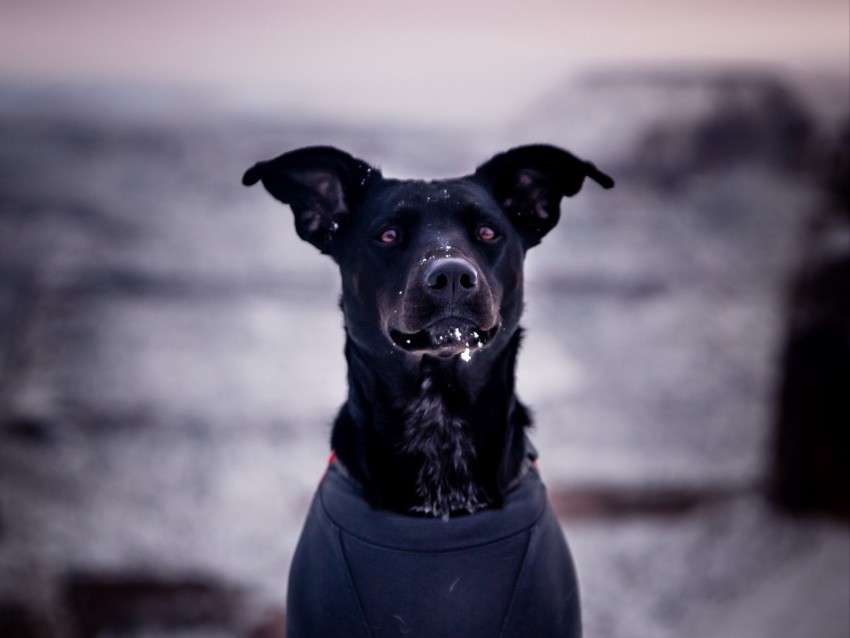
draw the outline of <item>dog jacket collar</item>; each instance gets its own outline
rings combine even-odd
[[[382,638],[391,636],[487,638],[556,637],[575,638],[581,635],[578,587],[570,552],[535,468],[530,469],[507,495],[504,506],[446,520],[411,516],[372,508],[336,460],[332,462],[314,498],[291,566],[287,607],[287,638],[323,638],[342,636],[357,638]]]

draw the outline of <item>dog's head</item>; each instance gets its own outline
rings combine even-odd
[[[505,342],[516,331],[522,307],[522,267],[525,251],[538,243],[559,221],[561,197],[576,195],[587,176],[608,189],[614,181],[591,164],[553,146],[538,145],[518,147],[494,157],[468,176],[450,180],[426,181],[385,179],[380,171],[342,151],[327,146],[298,149],[252,167],[243,176],[245,186],[261,181],[272,196],[291,206],[299,236],[336,260],[342,275],[342,303],[348,336],[364,351],[377,354],[471,358],[477,350]]]

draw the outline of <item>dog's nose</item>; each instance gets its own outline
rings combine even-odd
[[[424,275],[426,288],[433,296],[445,301],[457,301],[469,296],[478,288],[478,273],[472,264],[465,259],[452,257],[438,259],[432,262],[426,270]]]

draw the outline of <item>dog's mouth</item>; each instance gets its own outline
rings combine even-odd
[[[484,329],[466,320],[458,318],[449,318],[440,320],[415,333],[405,333],[395,329],[389,331],[390,337],[396,346],[408,352],[418,352],[430,354],[444,358],[460,355],[463,360],[468,361],[474,352],[486,346],[498,332],[499,324],[495,324],[492,328]]]

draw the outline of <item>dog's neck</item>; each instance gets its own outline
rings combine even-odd
[[[349,368],[349,396],[335,422],[332,443],[338,457],[360,483],[367,498],[379,507],[444,517],[460,512],[471,512],[499,503],[524,464],[524,431],[530,422],[528,412],[514,395],[514,367],[521,334],[517,329],[500,352],[480,351],[467,362],[458,356],[446,360],[428,356],[396,358],[390,365],[383,358],[379,365],[347,338],[346,352]]]

